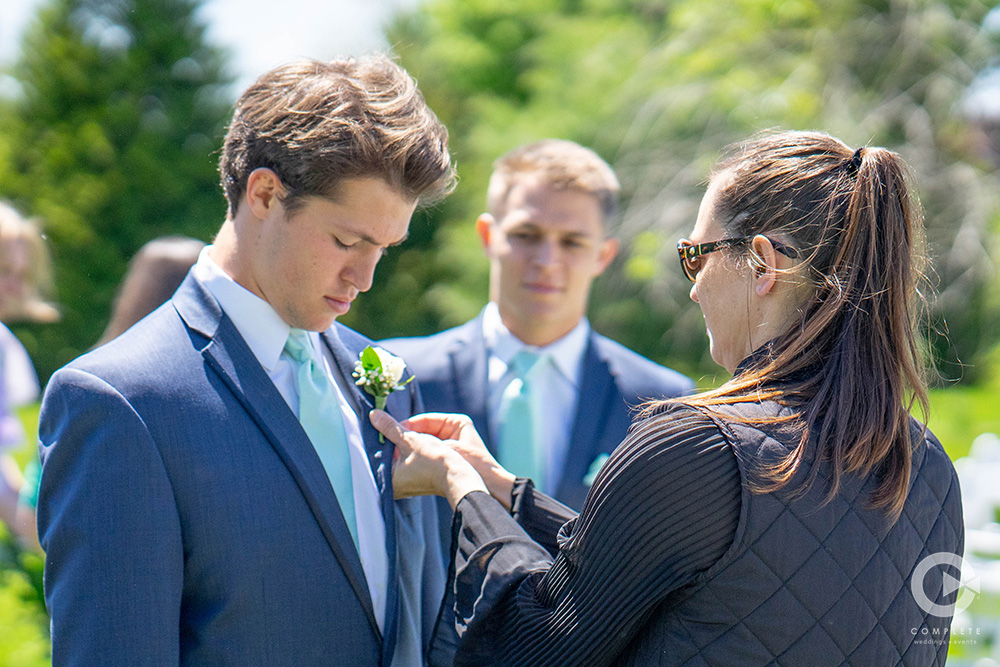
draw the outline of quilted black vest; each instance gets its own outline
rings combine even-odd
[[[842,478],[841,488],[831,502],[823,504],[828,477],[823,463],[812,489],[797,498],[790,493],[753,493],[745,486],[756,465],[776,458],[793,441],[773,428],[747,426],[716,416],[716,421],[735,449],[744,481],[741,516],[733,546],[721,560],[695,582],[665,601],[671,613],[654,614],[647,636],[671,649],[660,656],[659,665],[714,666],[726,667],[776,665],[795,667],[912,665],[922,667],[945,664],[951,617],[938,617],[921,608],[910,588],[914,572],[921,560],[934,553],[962,554],[964,534],[958,481],[953,466],[937,440],[929,432],[925,440],[913,421],[914,447],[911,487],[900,519],[890,526],[883,510],[870,510],[866,504],[874,483],[851,476]],[[957,593],[944,588],[944,569],[934,566],[921,578],[928,598],[941,606],[953,602]],[[722,414],[774,415],[781,409],[774,403],[722,406]],[[649,656],[641,647],[635,654]]]

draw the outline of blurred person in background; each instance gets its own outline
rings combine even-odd
[[[205,243],[193,238],[181,236],[167,236],[148,241],[131,259],[118,290],[107,326],[96,345],[101,345],[115,338],[151,312],[170,299],[196,261]]]
[[[205,244],[201,241],[189,237],[169,236],[152,240],[143,246],[130,261],[114,302],[108,324],[97,345],[103,344],[119,335],[168,300],[181,283]],[[14,460],[7,455],[0,459],[4,481],[0,493],[0,512],[3,518],[28,545],[40,551],[35,515],[41,471],[37,458],[33,458],[27,465],[22,476]],[[38,383],[26,353],[10,332],[4,326],[0,331],[0,347],[3,351],[4,388],[17,388],[18,393],[7,393],[10,405],[15,406],[30,403],[38,398]],[[14,439],[8,436],[8,429],[21,428],[19,422],[8,414],[1,418],[0,437],[15,444]],[[43,312],[36,305],[35,312]],[[23,429],[19,439],[23,440]]]
[[[28,463],[23,473],[10,453],[26,444],[26,433],[14,409],[38,400],[39,383],[27,351],[4,324],[19,321],[49,323],[58,320],[59,314],[52,300],[53,290],[52,267],[48,249],[37,222],[23,217],[7,203],[0,202],[0,518],[26,546],[40,550],[35,520],[39,466],[34,458]]]
[[[611,233],[618,206],[619,183],[611,167],[592,150],[570,141],[549,139],[517,147],[496,160],[487,195],[487,210],[475,222],[490,268],[489,303],[474,320],[432,336],[386,340],[381,344],[406,359],[419,382],[427,411],[469,414],[488,447],[505,467],[520,476],[532,478],[538,488],[578,511],[599,469],[626,434],[633,410],[647,400],[680,396],[694,388],[691,380],[634,352],[592,330],[586,314],[592,285],[618,254],[619,242]]]
[[[690,239],[677,243],[683,272],[694,283],[689,294],[704,314],[712,358],[734,376],[717,390],[650,403],[599,474],[578,516],[496,463],[465,416],[424,414],[400,425],[383,412],[373,411],[373,423],[398,445],[401,457],[393,475],[397,494],[443,494],[455,510],[454,612],[461,639],[455,664],[483,666],[732,665],[943,665],[946,659],[964,537],[959,483],[951,462],[937,439],[909,411],[928,404],[918,341],[923,222],[905,162],[883,147],[851,148],[828,135],[808,132],[764,133],[732,148],[713,171]]]

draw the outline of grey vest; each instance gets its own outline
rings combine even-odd
[[[757,428],[714,417],[736,452],[744,485],[741,514],[734,543],[723,558],[696,581],[664,601],[671,613],[652,614],[652,626],[641,636],[656,638],[656,645],[670,647],[661,657],[659,665],[710,666],[726,667],[776,665],[795,667],[912,665],[922,667],[945,664],[951,618],[934,616],[921,608],[911,590],[911,577],[922,559],[934,553],[962,554],[964,534],[958,481],[953,466],[937,440],[929,433],[921,439],[918,423],[912,421],[914,446],[911,487],[900,519],[890,526],[884,512],[866,507],[875,480],[843,477],[840,490],[830,503],[823,504],[828,479],[826,464],[822,464],[815,484],[806,495],[796,498],[786,492],[760,494],[746,489],[755,466],[784,452],[794,440],[769,426]],[[943,567],[932,567],[922,579],[927,598],[942,606],[954,601],[957,594],[943,595]],[[722,406],[721,413],[759,416],[776,414],[780,409],[775,403]],[[650,656],[643,648],[628,654]]]

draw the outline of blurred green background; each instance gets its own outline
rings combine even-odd
[[[391,19],[385,37],[448,128],[461,182],[454,196],[414,218],[409,241],[382,260],[372,292],[359,299],[343,322],[374,338],[431,333],[471,318],[486,301],[487,267],[474,232],[492,160],[515,145],[546,137],[568,138],[594,148],[616,168],[624,187],[619,229],[625,252],[596,284],[589,317],[597,330],[710,386],[725,379],[709,359],[703,321],[676,266],[674,242],[692,227],[709,167],[725,145],[766,127],[828,130],[853,146],[882,145],[900,152],[913,168],[925,210],[935,292],[924,331],[936,365],[930,424],[954,458],[965,454],[978,433],[1000,430],[1000,284],[998,270],[1000,127],[1000,16],[993,3],[957,0],[428,0]],[[22,41],[0,100],[0,196],[43,223],[56,259],[57,295],[64,316],[59,324],[10,324],[30,352],[42,379],[92,345],[103,330],[119,280],[132,253],[153,237],[180,232],[209,241],[226,213],[214,165],[233,97],[233,68],[226,51],[208,42],[196,0],[43,0]],[[0,666],[46,664],[46,620],[39,596],[41,561],[5,537],[0,548]],[[18,456],[33,456],[30,444]]]

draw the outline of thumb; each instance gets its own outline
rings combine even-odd
[[[398,447],[401,448],[404,454],[408,454],[411,450],[405,440],[405,435],[406,431],[401,424],[385,411],[376,409],[369,412],[369,417],[372,425]]]

